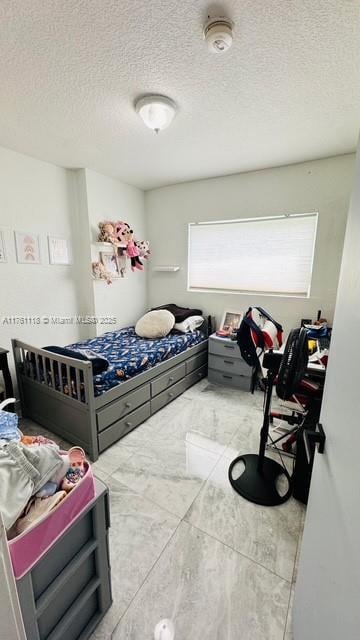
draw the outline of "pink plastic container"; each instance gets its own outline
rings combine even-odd
[[[90,465],[88,465],[84,476],[61,502],[49,513],[39,520],[30,528],[8,542],[13,569],[16,579],[22,578],[56,542],[76,520],[95,498],[95,488],[94,479]]]

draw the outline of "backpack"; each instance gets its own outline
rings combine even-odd
[[[249,366],[259,368],[259,356],[263,353],[265,349],[278,348],[282,346],[283,329],[281,325],[272,318],[270,314],[260,307],[250,307],[244,317],[237,333],[237,342],[242,356]]]

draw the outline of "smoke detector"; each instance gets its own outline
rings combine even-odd
[[[204,26],[203,32],[204,38],[206,41],[210,50],[214,53],[222,53],[226,51],[231,47],[233,39],[233,24],[231,20],[225,17],[209,17]]]

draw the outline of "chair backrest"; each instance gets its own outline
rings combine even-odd
[[[278,348],[282,345],[283,330],[281,324],[274,320],[269,313],[260,307],[250,307],[246,313],[242,321],[237,334],[237,342],[243,359],[252,367],[259,367],[259,357],[265,349]]]
[[[300,383],[306,371],[308,363],[308,335],[305,328],[291,330],[287,340],[283,356],[277,378],[276,388],[276,392],[280,399],[287,400],[298,390]]]

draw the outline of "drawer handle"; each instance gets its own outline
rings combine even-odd
[[[132,423],[130,422],[126,422],[125,425],[127,427],[132,427]]]
[[[224,344],[223,346],[228,349],[234,350],[235,347],[232,345],[228,345]]]
[[[174,377],[170,376],[172,377],[169,377],[169,382],[173,382],[174,381]]]
[[[234,361],[224,360],[224,363],[227,364],[234,365]]]
[[[126,408],[131,408],[132,406],[133,405],[129,402],[126,402],[125,405]]]
[[[232,376],[227,375],[223,375],[223,378],[232,379]]]
[[[168,392],[168,396],[171,398],[174,397],[174,393],[170,392],[169,394]]]

